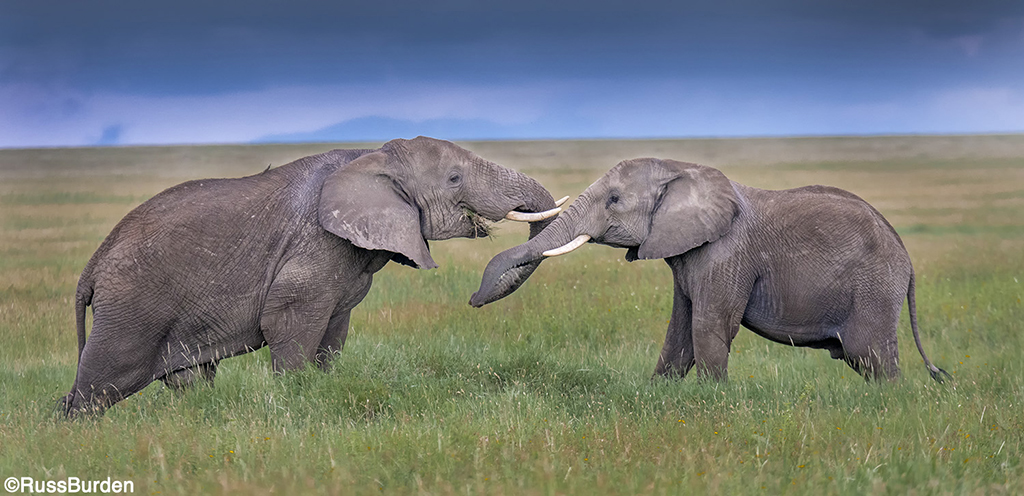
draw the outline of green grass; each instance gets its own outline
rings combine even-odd
[[[1024,226],[1024,162],[1002,156],[1011,137],[1000,137],[991,158],[975,137],[932,139],[976,159],[955,167],[939,156],[933,167],[914,150],[915,139],[871,138],[771,141],[779,150],[815,149],[807,160],[765,155],[760,163],[728,158],[754,156],[739,150],[716,164],[733,179],[754,186],[777,188],[816,183],[845,187],[875,204],[900,231],[915,263],[922,339],[931,358],[956,378],[943,386],[931,381],[913,344],[905,315],[899,332],[904,380],[893,384],[867,383],[825,352],[774,344],[743,330],[733,344],[727,384],[651,379],[671,308],[671,276],[663,262],[623,262],[624,251],[592,245],[544,263],[520,292],[479,310],[466,304],[490,256],[525,239],[523,227],[500,224],[493,239],[431,243],[439,269],[421,272],[392,264],[379,273],[367,298],[353,312],[348,343],[328,374],[311,369],[275,376],[266,349],[222,362],[215,386],[175,393],[156,383],[97,418],[65,423],[53,417],[53,404],[72,384],[77,360],[72,301],[78,274],[107,232],[133,205],[184,179],[253,173],[281,155],[313,153],[331,148],[221,147],[0,151],[0,477],[131,479],[138,494],[290,493],[717,494],[1014,494],[1024,490]],[[556,196],[579,193],[617,160],[580,168],[559,167],[593,160],[593,146],[610,154],[663,155],[663,150],[764,149],[766,140],[697,140],[691,142],[498,143],[469,144],[485,156],[519,168],[516,156]],[[866,150],[863,161],[851,156],[859,145]]]

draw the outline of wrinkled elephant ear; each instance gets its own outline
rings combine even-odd
[[[653,212],[649,234],[636,253],[638,259],[661,259],[681,254],[705,243],[715,241],[727,233],[738,210],[736,195],[730,180],[717,169],[698,165],[668,160],[663,160],[657,167],[664,167],[666,174],[660,196]]]
[[[319,208],[319,221],[326,230],[349,241],[358,247],[374,250],[385,250],[399,254],[407,260],[396,257],[399,262],[411,261],[417,268],[428,269],[437,267],[429,252],[426,242],[421,233],[419,208],[412,204],[387,172],[387,155],[379,151],[362,156],[343,166],[328,176],[322,187]]]

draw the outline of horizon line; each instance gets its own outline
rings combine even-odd
[[[432,136],[432,138],[455,142],[471,142],[475,143],[488,142],[557,142],[580,141],[586,142],[611,141],[695,141],[708,140],[725,141],[729,140],[808,139],[862,138],[992,137],[1024,137],[1024,130],[1012,132],[916,133],[861,133],[839,134],[719,135],[666,137],[662,136],[650,137],[592,137],[526,138],[447,138]],[[358,144],[385,143],[394,139],[409,139],[411,138],[393,137],[386,139],[355,140],[265,141],[207,142],[201,143],[152,143],[118,144],[66,145],[15,147],[0,146],[0,152],[8,151],[52,150],[71,149],[153,148],[193,147],[260,146],[339,144]]]

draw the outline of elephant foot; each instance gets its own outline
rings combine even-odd
[[[74,394],[73,392],[70,392],[57,400],[53,411],[54,415],[66,419],[73,418],[73,409],[72,411]]]
[[[80,394],[76,395],[74,391],[58,399],[54,408],[54,415],[65,420],[76,420],[85,417],[101,417],[108,407],[115,402],[112,398],[106,395],[97,395],[87,399]]]
[[[660,377],[666,379],[683,379],[695,364],[694,360],[685,361],[681,359],[676,361],[669,362],[659,359],[656,369],[652,378]]]

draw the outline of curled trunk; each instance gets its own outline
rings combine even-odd
[[[581,197],[567,210],[556,217],[540,231],[534,233],[534,228],[541,224],[531,225],[530,241],[499,253],[489,262],[484,272],[480,288],[471,298],[470,304],[475,307],[479,307],[502,298],[514,292],[527,280],[543,259],[548,257],[543,252],[556,249],[573,241],[580,234],[578,219],[586,208],[586,199]]]
[[[515,175],[520,176],[518,181],[513,182],[519,190],[519,197],[522,203],[521,207],[513,209],[513,211],[526,212],[544,212],[556,208],[555,202],[551,195],[540,183],[526,175],[513,171]],[[528,279],[541,263],[542,257],[517,266],[510,276],[520,281],[516,288]],[[542,220],[529,222],[530,228],[529,239],[533,240],[558,218],[557,214]],[[509,293],[515,290],[514,287]]]

